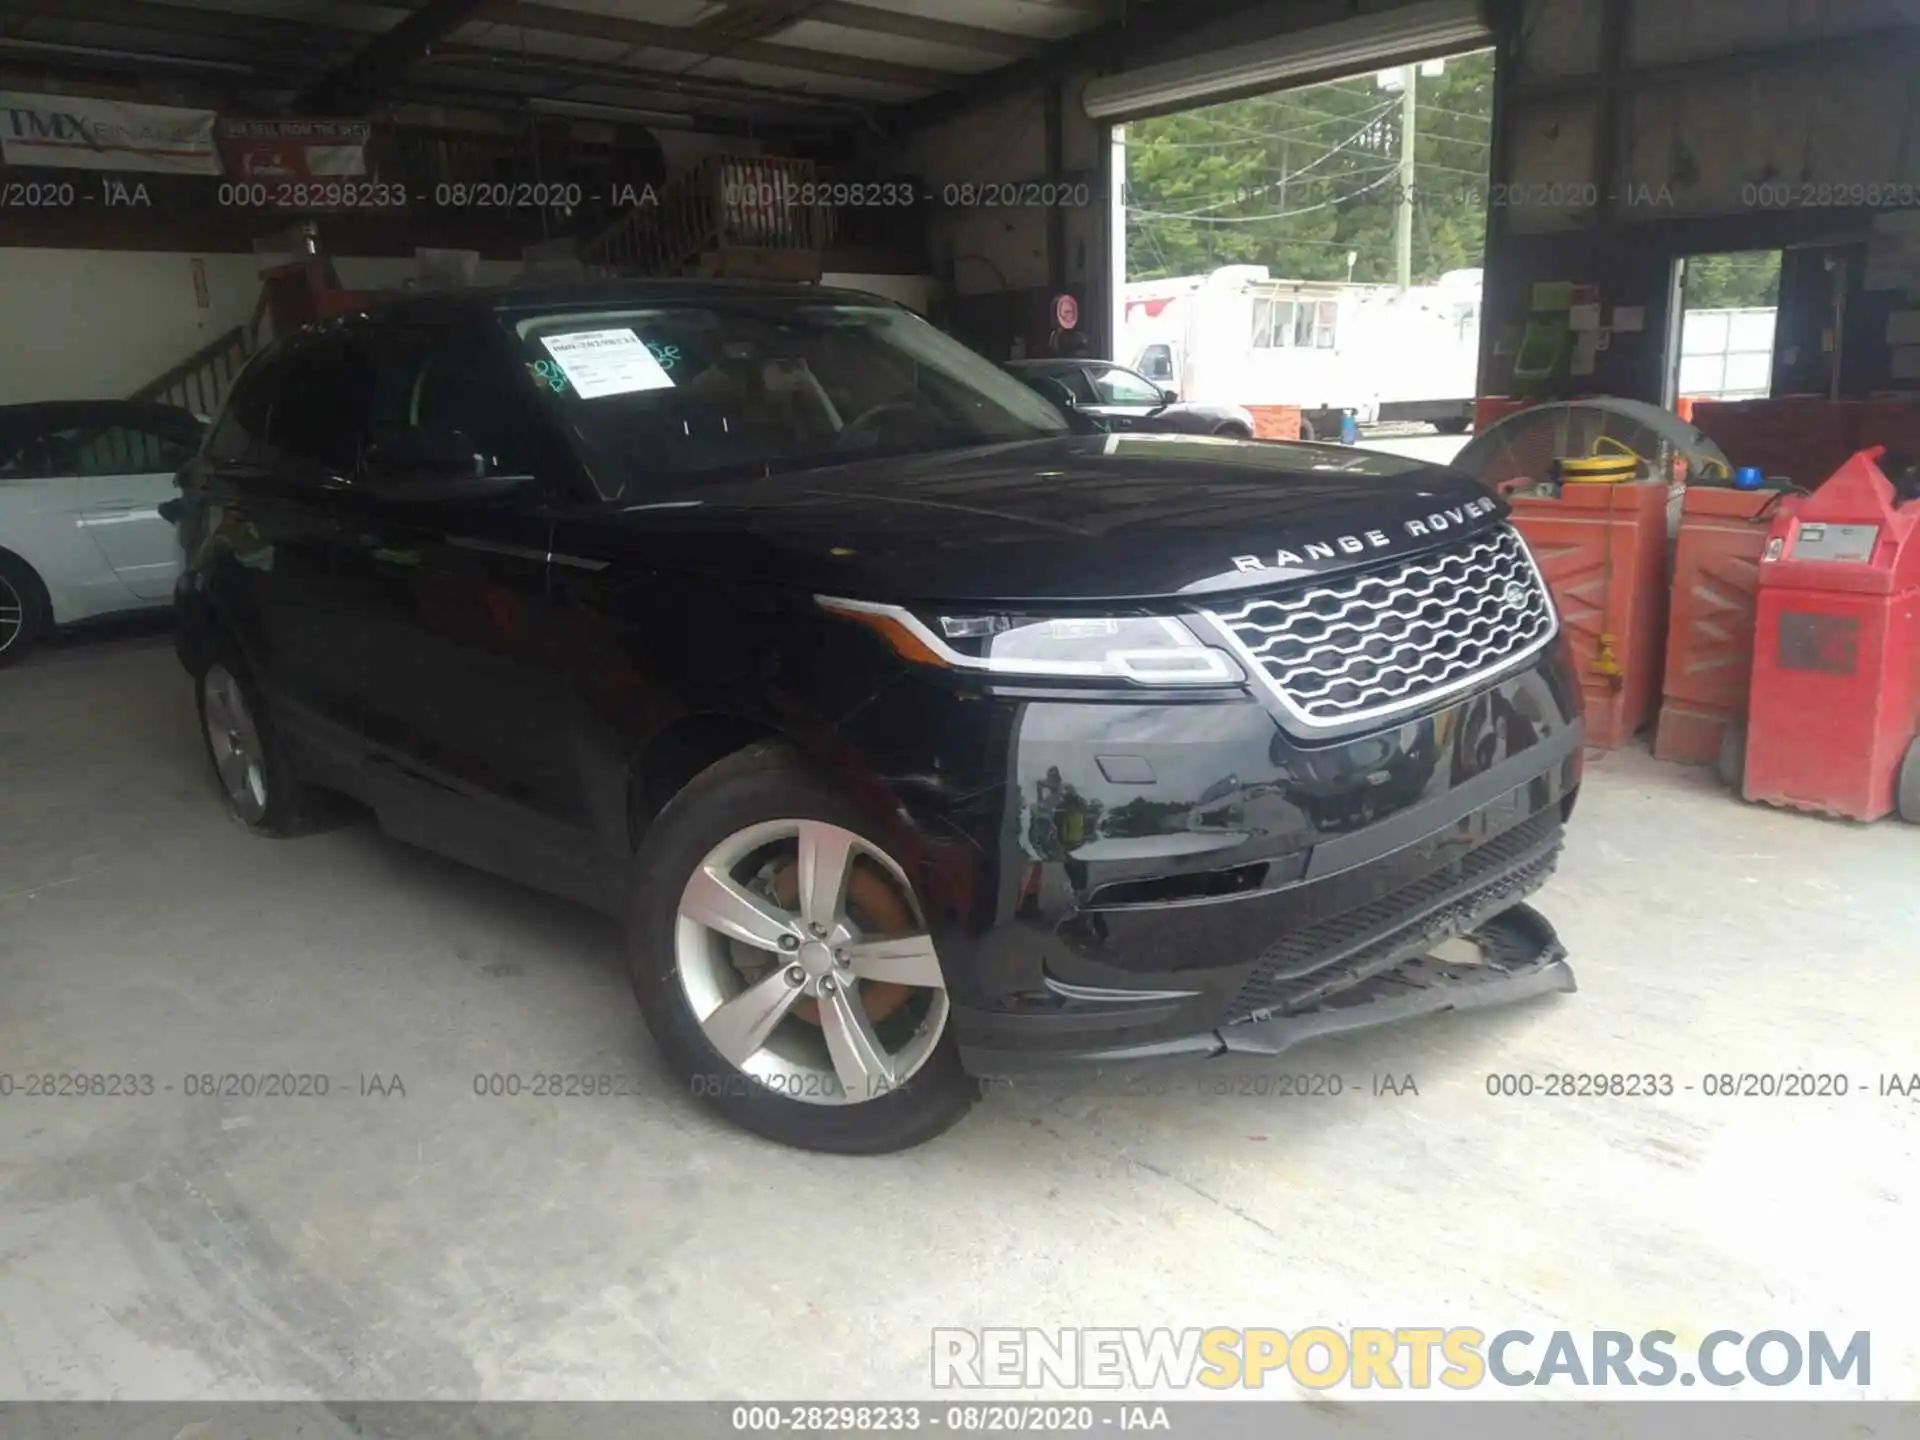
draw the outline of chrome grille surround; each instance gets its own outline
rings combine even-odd
[[[1524,542],[1512,525],[1502,525],[1445,549],[1358,573],[1302,584],[1248,600],[1237,607],[1206,612],[1264,690],[1280,703],[1288,728],[1310,733],[1339,731],[1405,714],[1465,690],[1543,649],[1558,632],[1558,621],[1546,584]]]

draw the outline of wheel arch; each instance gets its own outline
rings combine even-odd
[[[792,744],[791,738],[766,721],[726,711],[694,711],[679,716],[646,740],[629,762],[627,780],[627,823],[629,847],[636,851],[657,815],[697,776],[716,763],[754,745],[767,743]]]
[[[41,608],[43,619],[49,624],[59,624],[57,608],[46,578],[30,559],[16,550],[0,544],[0,556],[18,566],[35,590],[35,594],[24,598],[30,601],[37,601]]]

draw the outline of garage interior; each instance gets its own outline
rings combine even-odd
[[[1702,484],[1588,514],[1559,492],[1521,498],[1580,658],[1590,720],[1585,782],[1558,875],[1535,901],[1568,945],[1578,994],[1314,1042],[1284,1057],[992,1085],[967,1123],[922,1149],[859,1162],[774,1147],[713,1117],[658,1070],[608,921],[396,843],[367,822],[265,844],[224,816],[164,613],[65,630],[0,675],[0,1073],[330,1074],[330,1099],[0,1097],[0,1397],[19,1400],[894,1398],[927,1395],[935,1327],[1432,1324],[1703,1333],[1781,1325],[1874,1333],[1873,1398],[1903,1395],[1920,1359],[1909,1278],[1884,1248],[1920,1193],[1918,829],[1741,800],[1743,776],[1761,551],[1781,510],[1872,445],[1891,479],[1920,459],[1920,21],[1914,0],[1265,0],[424,0],[0,0],[0,124],[30,95],[366,124],[364,172],[408,196],[378,211],[250,205],[234,173],[116,172],[122,202],[60,203],[61,186],[103,170],[0,165],[0,404],[132,398],[213,414],[243,363],[275,334],[362,306],[374,292],[567,276],[710,276],[826,282],[899,300],[994,361],[1060,349],[1060,297],[1072,296],[1086,355],[1115,356],[1123,321],[1124,174],[1113,127],[1182,109],[1492,48],[1496,54],[1477,394],[1481,436],[1533,409],[1604,395],[1663,409],[1760,477],[1765,494]],[[1778,251],[1781,258],[1765,392],[1686,406],[1678,358],[1688,258]],[[1671,1073],[1670,1097],[1498,1095],[1500,1075]],[[551,1099],[475,1093],[485,1073],[623,1074],[640,1094]],[[743,207],[727,186],[911,186],[914,204]],[[1844,1074],[1845,1097],[1708,1096],[1709,1075]],[[1276,1099],[1277,1074],[1341,1074],[1342,1095]],[[985,204],[980,191],[1039,184],[1087,204]],[[1689,522],[1737,538],[1685,570]],[[1852,764],[1853,730],[1823,741]]]

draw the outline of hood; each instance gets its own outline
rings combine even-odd
[[[614,536],[599,517],[591,535],[557,535],[556,544],[604,551],[607,541],[643,545],[652,564],[757,579],[872,601],[1150,599],[1246,588],[1367,564],[1426,549],[1498,523],[1508,508],[1467,475],[1400,457],[1338,446],[1157,435],[1066,436],[955,452],[902,456],[760,479],[702,483],[612,512]]]

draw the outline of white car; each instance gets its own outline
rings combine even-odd
[[[177,495],[175,472],[197,451],[206,421],[185,410],[151,401],[98,400],[46,402],[0,407],[0,668],[17,660],[52,628],[104,615],[169,605],[181,560],[174,530],[157,507]]]

